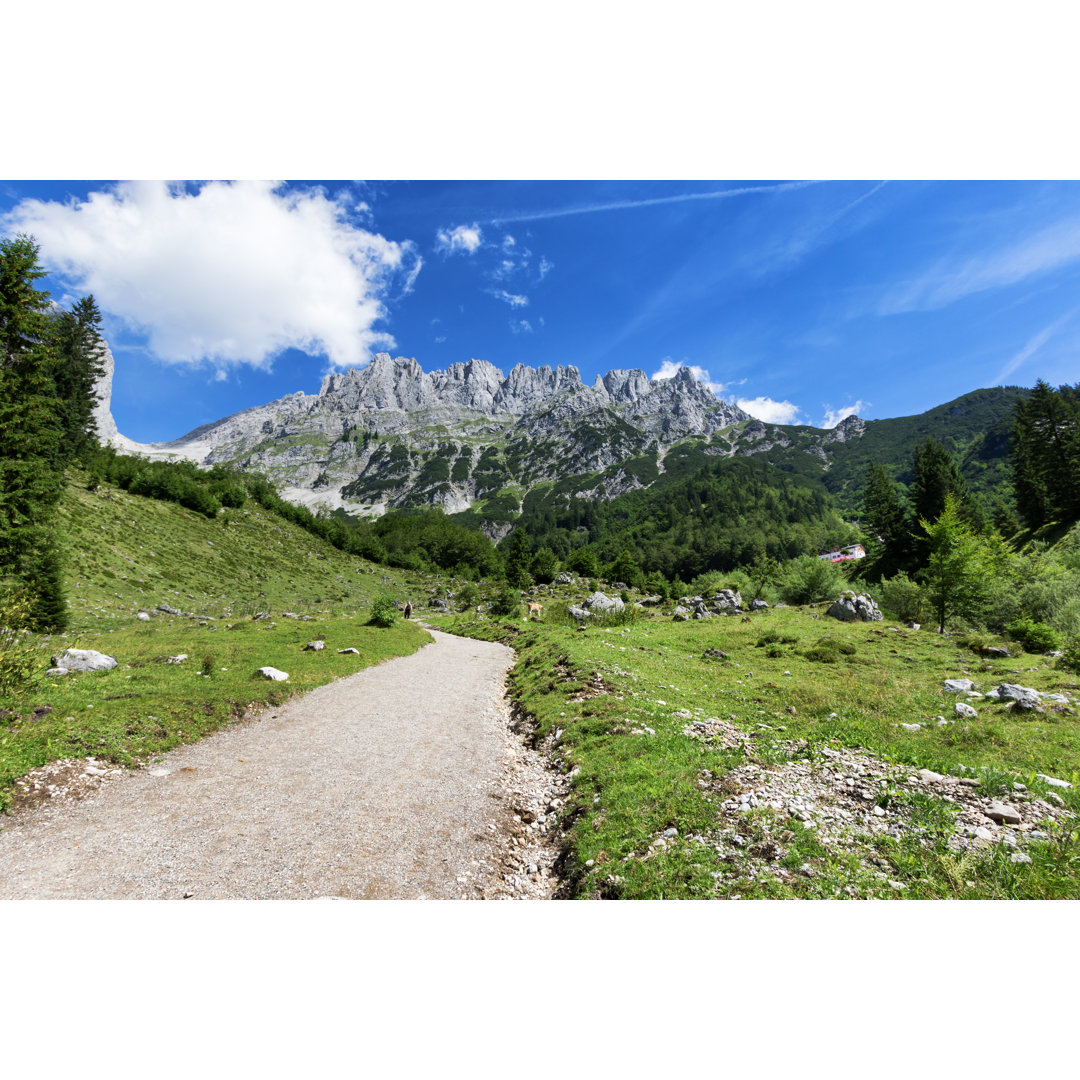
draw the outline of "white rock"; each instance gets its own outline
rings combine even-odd
[[[1065,788],[1070,788],[1073,786],[1070,782],[1049,776],[1045,774],[1036,773],[1035,776],[1049,786]]]
[[[325,647],[325,642],[320,640],[308,641],[304,647],[304,651],[322,651]]]
[[[1020,824],[1022,820],[1020,813],[1013,807],[1009,805],[995,800],[991,802],[990,806],[986,812],[987,816],[994,820],[1004,824]]]
[[[1015,852],[1010,855],[1010,862],[1018,864],[1028,864],[1032,862],[1032,860],[1030,856],[1022,852]]]
[[[954,706],[954,712],[957,717],[971,719],[977,718],[979,713],[971,706],[963,702],[957,702]]]
[[[110,670],[117,667],[117,659],[93,650],[69,649],[52,657],[53,666],[71,671],[82,672],[104,670]]]
[[[289,677],[288,673],[282,671],[270,666],[266,666],[258,669],[257,674],[268,680],[275,681],[286,681]]]
[[[944,780],[944,775],[935,772],[928,769],[922,769],[918,771],[918,775],[924,782],[929,783],[936,782]]]
[[[898,726],[908,731],[918,731],[922,729],[922,724],[917,723],[911,724],[906,723],[902,723]]]
[[[975,685],[971,680],[965,679],[947,679],[943,685],[945,690],[954,693],[964,693],[973,690]]]
[[[359,655],[359,650],[352,647],[337,650],[339,654],[352,654]]]
[[[138,621],[150,621],[150,615],[146,612],[139,612],[136,617]]]

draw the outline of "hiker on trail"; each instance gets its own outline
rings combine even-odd
[[[411,601],[407,601],[404,608],[404,619],[409,620],[412,614],[412,608]]]

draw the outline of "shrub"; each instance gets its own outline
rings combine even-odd
[[[803,556],[788,563],[784,571],[779,591],[782,601],[791,604],[803,604],[834,599],[848,587],[847,578],[840,566],[811,556]]]
[[[1065,643],[1062,655],[1058,661],[1058,667],[1080,675],[1080,636],[1071,636]]]
[[[215,668],[215,657],[208,653],[201,659],[201,675],[208,677],[212,676]]]
[[[31,615],[31,602],[25,594],[12,594],[0,599],[0,694],[19,694],[28,690],[37,682],[37,674],[41,667],[41,659],[34,639],[28,631],[24,628]]]
[[[906,572],[901,571],[892,578],[883,580],[881,584],[881,603],[884,608],[893,614],[901,621],[925,622],[930,614],[923,591],[918,584],[910,579]]]
[[[492,614],[499,616],[519,616],[521,611],[520,593],[507,585],[497,593],[492,603]]]
[[[1029,618],[1023,617],[1017,619],[1006,627],[1007,634],[1014,640],[1020,643],[1027,652],[1042,654],[1060,648],[1063,642],[1062,637],[1054,628],[1044,623],[1036,622]]]
[[[372,603],[369,623],[378,627],[387,628],[393,626],[397,619],[398,613],[396,602],[388,596],[383,595],[376,598]]]
[[[822,638],[803,652],[803,656],[813,661],[824,663],[834,663],[838,661],[841,655],[853,656],[856,652],[856,647],[852,644],[831,638]]]
[[[459,606],[460,610],[466,610],[476,606],[479,600],[480,595],[476,586],[471,583],[466,583],[457,593],[455,598]]]

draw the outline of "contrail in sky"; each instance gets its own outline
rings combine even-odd
[[[769,194],[802,189],[823,182],[814,180],[701,192],[694,192],[636,200],[627,200],[521,213],[489,219],[488,224],[501,224],[555,218],[582,214],[640,208],[659,205],[701,200],[723,199],[752,194]]]

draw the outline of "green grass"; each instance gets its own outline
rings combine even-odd
[[[67,489],[58,512],[72,625],[68,633],[35,637],[42,676],[51,655],[67,648],[92,648],[117,658],[119,666],[112,671],[43,678],[21,695],[0,697],[0,811],[11,806],[14,782],[28,771],[55,759],[90,756],[128,765],[221,728],[261,703],[272,704],[390,657],[407,655],[431,639],[414,623],[399,623],[388,629],[367,625],[376,597],[415,601],[433,586],[426,575],[389,569],[343,553],[251,501],[212,520],[179,506],[105,487],[92,493],[75,481]],[[290,673],[288,683],[271,683],[254,675],[257,668],[269,665]],[[322,636],[327,644],[323,651],[303,651],[304,644]],[[162,603],[186,613],[180,617],[156,612]],[[140,607],[154,613],[149,623],[136,620]],[[185,652],[188,660],[168,665],[165,658]],[[282,617],[285,611],[308,616],[310,621]],[[337,648],[358,648],[359,654],[338,655]],[[32,712],[37,705],[52,710],[39,718]]]
[[[930,794],[889,788],[884,795],[914,828],[900,838],[868,835],[850,848],[826,849],[813,832],[767,808],[725,818],[718,806],[741,765],[776,767],[798,758],[820,763],[822,748],[862,748],[886,762],[961,776],[983,773],[988,794],[1020,779],[1038,794],[1037,771],[1077,782],[1080,771],[1080,720],[1070,712],[1016,716],[1000,705],[976,701],[979,718],[936,727],[937,716],[953,719],[954,696],[942,691],[943,679],[968,675],[985,690],[1006,681],[1077,695],[1077,678],[1036,656],[982,662],[951,638],[886,624],[843,624],[822,616],[820,609],[779,609],[746,623],[733,617],[682,623],[647,617],[619,626],[577,630],[557,622],[550,625],[459,617],[442,624],[462,634],[505,640],[519,652],[511,680],[513,698],[535,719],[537,741],[551,740],[559,766],[574,776],[566,814],[565,887],[569,895],[638,898],[729,896],[758,897],[1080,897],[1080,839],[1063,828],[1054,841],[1026,845],[1032,864],[1014,864],[1000,843],[984,854],[961,856],[948,850],[954,817],[949,804]],[[726,720],[752,736],[733,748],[682,734],[689,718]],[[1080,812],[1076,788],[1060,791],[1074,812]],[[703,651],[720,648],[730,659],[705,661]],[[663,847],[652,846],[671,827],[679,833]],[[907,732],[901,723],[922,723],[921,731]]]
[[[117,658],[118,667],[108,672],[78,673],[42,680],[34,691],[18,699],[0,699],[0,706],[10,714],[0,722],[0,809],[10,806],[13,782],[30,770],[54,759],[92,757],[129,766],[177,745],[191,742],[232,722],[254,706],[280,703],[290,697],[394,656],[408,655],[431,639],[416,624],[398,622],[389,630],[366,625],[364,617],[320,617],[309,622],[287,619],[223,621],[215,631],[184,618],[164,616],[148,624],[137,623],[121,630],[66,635],[41,643],[43,668],[50,652],[70,647],[95,649]],[[289,673],[289,682],[272,683],[256,675],[257,668],[269,665]],[[322,651],[304,651],[306,642],[322,637],[326,644]],[[34,706],[50,706],[52,711],[39,720],[33,714]],[[189,658],[175,665],[166,658],[183,653]],[[337,648],[358,648],[359,654],[338,655]]]

